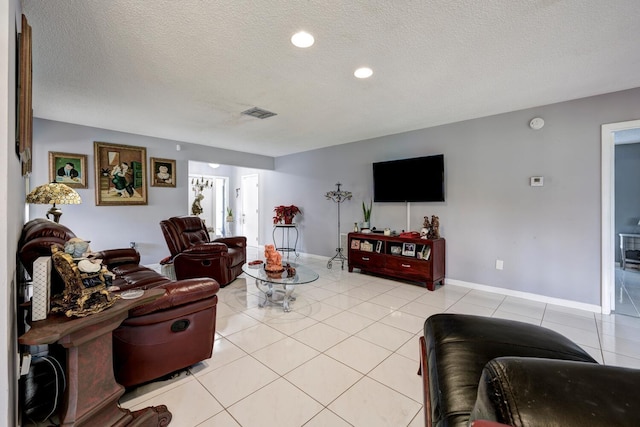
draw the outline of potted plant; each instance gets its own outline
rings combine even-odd
[[[274,208],[275,215],[273,218],[274,225],[283,222],[286,224],[293,224],[293,219],[296,214],[302,214],[301,210],[297,206],[293,205],[287,206],[281,205]]]
[[[233,222],[234,218],[233,217],[233,212],[231,207],[227,207],[226,211],[227,211],[226,223],[227,222]]]
[[[371,199],[368,208],[364,201],[362,203],[363,214],[364,220],[362,224],[361,229],[369,229],[370,227],[370,220],[372,209],[372,201]]]

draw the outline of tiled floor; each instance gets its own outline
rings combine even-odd
[[[615,269],[615,293],[616,297],[615,306],[615,312],[619,314],[624,314],[636,317],[640,317],[640,270],[634,267],[628,267],[624,270],[618,267]]]
[[[133,390],[123,396],[121,406],[132,410],[165,403],[174,416],[170,426],[183,427],[227,426],[262,427],[423,426],[421,382],[417,373],[419,362],[418,340],[425,320],[429,315],[441,312],[463,313],[514,319],[548,327],[565,335],[579,344],[602,364],[640,368],[640,319],[621,315],[608,316],[450,285],[445,285],[432,292],[418,286],[357,273],[349,273],[336,264],[329,271],[324,260],[299,259],[320,274],[320,280],[297,288],[292,312],[284,313],[281,307],[258,308],[259,296],[253,281],[240,278],[219,292],[216,339],[213,357],[194,366],[188,372],[170,380],[152,383]]]

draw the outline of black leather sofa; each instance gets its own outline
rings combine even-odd
[[[457,314],[438,314],[427,318],[424,327],[424,336],[420,338],[421,373],[423,378],[425,421],[427,427],[462,426],[561,426],[565,427],[604,426],[640,426],[640,370],[600,365],[584,350],[567,338],[547,328],[509,320]]]

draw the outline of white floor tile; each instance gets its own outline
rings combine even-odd
[[[303,425],[306,427],[350,427],[351,425],[345,421],[329,410],[325,409],[318,414],[307,423]]]
[[[344,392],[355,383],[363,377],[363,374],[327,356],[321,354],[285,375],[286,379],[308,394],[322,404],[327,405]]]
[[[292,335],[292,337],[304,343],[317,350],[322,352],[330,348],[349,337],[349,334],[336,328],[323,323],[319,323]]]
[[[285,338],[261,349],[251,354],[257,359],[280,375],[283,375],[299,366],[318,355],[318,351],[292,338]]]
[[[412,399],[417,403],[422,404],[423,400],[422,377],[417,374],[419,366],[419,360],[416,356],[412,359],[396,354],[391,355],[371,371],[367,376],[384,384],[398,392]]]
[[[409,424],[420,410],[422,406],[413,400],[369,378],[365,377],[357,383],[327,407],[355,427],[376,427],[405,426]]]
[[[324,407],[285,380],[280,378],[228,408],[229,413],[244,427],[297,427],[301,426],[310,420],[322,410]]]
[[[356,336],[370,342],[392,351],[395,351],[415,335],[413,334],[391,326],[378,322],[371,325],[357,333]]]
[[[352,336],[326,351],[325,354],[364,374],[368,373],[372,369],[389,356],[392,352],[384,348],[354,336]]]
[[[175,425],[192,426],[196,425],[210,418],[224,409],[221,405],[198,381],[190,381],[134,406],[123,405],[126,409],[135,410],[142,409],[149,406],[166,405],[172,416],[171,424]]]
[[[198,363],[190,368],[191,373],[196,376],[202,375],[213,370],[232,362],[242,357],[247,355],[247,353],[225,338],[221,338],[214,342],[212,357],[208,359]]]
[[[260,323],[260,324],[239,331],[226,337],[230,341],[245,351],[251,353],[277,341],[284,339],[286,335],[267,325]]]
[[[350,334],[354,334],[375,322],[369,318],[347,311],[344,311],[325,320],[324,323],[334,327]]]
[[[246,356],[231,363],[206,374],[198,378],[198,381],[207,388],[212,395],[226,408],[280,377],[275,372],[269,369],[262,363],[250,356]]]
[[[197,425],[196,427],[241,427],[233,418],[227,411],[223,411],[212,417]]]

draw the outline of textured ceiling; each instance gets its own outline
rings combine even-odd
[[[33,104],[36,117],[274,156],[282,155],[640,86],[640,1],[636,0],[403,0],[319,1],[257,0],[22,0],[23,10],[33,28]],[[294,47],[288,39],[301,28],[315,35],[316,44],[307,50]],[[279,115],[262,121],[239,113],[256,105]],[[367,81],[353,78],[353,71],[364,64],[375,72]]]

